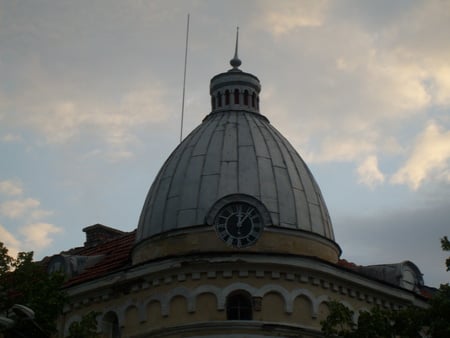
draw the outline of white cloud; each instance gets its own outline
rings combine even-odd
[[[15,219],[23,217],[39,207],[40,203],[38,200],[31,198],[24,198],[26,199],[15,200],[11,200],[3,202],[0,206],[0,214],[12,219]]]
[[[293,30],[300,27],[314,27],[322,25],[329,1],[325,0],[308,1],[286,0],[281,3],[269,0],[263,2],[263,12],[262,21],[265,29],[267,29],[275,36],[288,33]]]
[[[38,199],[23,196],[23,189],[20,181],[10,180],[0,181],[0,193],[7,197],[0,202],[0,218],[10,218],[9,229],[0,224],[0,241],[4,242],[6,246],[10,251],[10,255],[15,256],[21,251],[39,250],[49,245],[52,240],[49,236],[62,230],[54,225],[41,221],[53,213],[53,212],[40,208],[41,204]],[[30,224],[22,228],[19,224]],[[13,233],[15,229],[17,233]]]
[[[418,137],[412,149],[409,157],[405,164],[393,175],[391,179],[392,183],[401,184],[407,184],[413,189],[418,189],[423,182],[428,179],[449,180],[450,176],[450,131],[446,130],[435,122],[430,122],[422,133]]]
[[[49,216],[53,215],[53,211],[45,210],[37,208],[38,209],[32,210],[30,210],[29,217],[28,219],[33,220],[38,220],[46,218]]]
[[[60,101],[54,102],[47,107],[42,109],[42,111],[36,111],[28,117],[29,123],[44,135],[44,136],[49,143],[63,143],[72,138],[79,133],[79,127],[87,121],[90,111],[85,111],[74,102],[66,100]]]
[[[385,116],[385,113],[399,115],[392,117],[402,118],[410,115],[411,111],[417,111],[425,108],[431,103],[431,97],[424,83],[427,78],[431,75],[427,69],[424,69],[419,60],[409,60],[400,52],[396,53],[389,50],[384,50],[379,53],[373,53],[370,57],[367,66],[367,80],[368,90],[373,92],[378,100],[389,110],[385,111],[380,111],[377,115]]]
[[[39,200],[32,198],[25,198],[21,199],[8,200],[0,203],[0,215],[13,219],[37,220],[42,219],[49,216],[53,214],[53,212],[39,208],[41,204]]]
[[[334,135],[326,138],[322,141],[320,147],[317,151],[305,154],[305,157],[309,162],[316,163],[332,161],[339,162],[344,162],[353,161],[375,150],[375,145],[372,140],[368,137],[365,139],[350,136]]]
[[[15,180],[3,180],[5,181],[0,181],[0,193],[5,195],[14,196],[20,195],[23,193],[23,189],[21,183]]]
[[[384,182],[385,178],[384,174],[380,170],[378,166],[378,160],[376,156],[372,155],[369,156],[358,166],[357,171],[359,177],[358,182],[366,185],[372,188],[376,185]]]
[[[1,139],[3,142],[7,142],[7,143],[11,142],[20,141],[22,139],[20,135],[13,133],[8,133],[4,135],[2,135]],[[0,119],[1,121],[1,117],[0,115]]]
[[[280,76],[282,87],[274,98],[274,106],[284,105],[280,109],[290,113],[285,117],[276,116],[277,122],[296,144],[302,145],[306,160],[317,162],[345,161],[357,163],[375,153],[382,159],[386,154],[403,153],[402,144],[407,144],[413,137],[409,129],[431,114],[436,106],[450,107],[450,49],[444,33],[450,30],[450,11],[441,12],[439,2],[432,1],[409,6],[397,12],[397,16],[387,20],[384,11],[377,12],[378,17],[367,19],[352,16],[345,5],[322,6],[322,24],[309,29],[292,30],[283,36],[282,46],[297,57],[290,59],[285,57],[286,51],[279,53],[290,70],[286,72],[281,65],[276,67],[275,80]],[[364,25],[377,20],[385,20],[382,25]],[[268,110],[265,103],[264,108],[272,113],[276,111],[272,106]],[[432,48],[423,48],[423,43],[432,44]],[[371,6],[361,5],[356,13],[363,8]]]
[[[434,95],[434,99],[437,105],[450,105],[450,64],[446,65],[442,65],[434,70],[435,91]]]
[[[20,233],[25,237],[25,245],[30,248],[38,250],[48,247],[52,243],[53,239],[52,240],[51,235],[62,232],[62,229],[52,224],[46,223],[32,223],[20,229]]]
[[[135,131],[140,128],[148,127],[166,122],[172,112],[165,102],[165,91],[157,85],[151,88],[141,88],[125,93],[118,103],[104,102],[105,103],[84,102],[82,98],[75,100],[55,100],[50,98],[49,103],[41,106],[35,105],[32,109],[29,105],[28,115],[25,119],[26,123],[43,136],[48,143],[63,144],[76,138],[83,134],[106,143],[110,149],[107,153],[114,159],[129,158],[132,154],[128,146],[136,142]]]
[[[3,226],[0,223],[0,241],[3,242],[9,251],[9,253],[8,251],[9,256],[16,257],[18,252],[20,251],[21,244],[19,240],[10,232]]]

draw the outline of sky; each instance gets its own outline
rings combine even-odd
[[[145,197],[160,167],[179,142],[187,13],[190,17],[183,138],[210,112],[209,81],[213,76],[229,69],[234,50],[236,26],[240,26],[239,53],[243,70],[258,76],[262,84],[261,111],[292,144],[307,163],[321,188],[332,219],[336,240],[342,249],[342,258],[363,265],[413,261],[423,273],[426,284],[437,287],[450,279],[444,264],[446,254],[440,249],[440,238],[450,233],[450,0],[395,0],[228,1],[174,0],[153,1],[83,0],[0,1],[0,237],[13,255],[20,251],[34,251],[36,260],[82,244],[85,238],[81,228],[99,223],[130,232],[136,228]]]

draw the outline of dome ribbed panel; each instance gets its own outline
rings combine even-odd
[[[229,111],[210,114],[174,151],[169,157],[158,174],[149,192],[140,217],[137,236],[138,241],[169,231],[197,225],[203,225],[209,209],[218,199],[231,194],[244,194],[253,196],[263,203],[269,212],[274,226],[309,231],[334,240],[333,230],[326,206],[319,188],[307,166],[289,142],[261,115],[242,111]]]

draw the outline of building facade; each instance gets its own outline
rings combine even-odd
[[[210,338],[233,337],[239,338],[274,337],[321,337],[319,322],[327,317],[329,300],[338,300],[357,312],[376,306],[397,310],[405,306],[426,306],[426,299],[421,295],[422,275],[412,262],[365,267],[354,265],[340,259],[341,250],[334,237],[332,223],[319,187],[307,166],[295,149],[260,111],[260,81],[256,76],[242,71],[237,49],[229,71],[214,76],[210,81],[211,111],[197,127],[177,147],[162,166],[147,195],[136,231],[126,233],[98,224],[85,228],[87,239],[84,246],[52,257],[48,269],[64,271],[68,277],[65,288],[71,299],[60,320],[60,337],[67,336],[69,325],[91,311],[98,311],[98,329],[104,337],[206,337]]]

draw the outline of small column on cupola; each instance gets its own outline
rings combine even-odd
[[[258,78],[252,74],[244,72],[239,68],[242,63],[238,56],[239,28],[237,28],[235,50],[234,57],[229,61],[232,68],[227,72],[216,75],[211,79],[210,86],[212,113],[227,111],[243,111],[255,113],[259,113],[259,95],[261,86]]]

